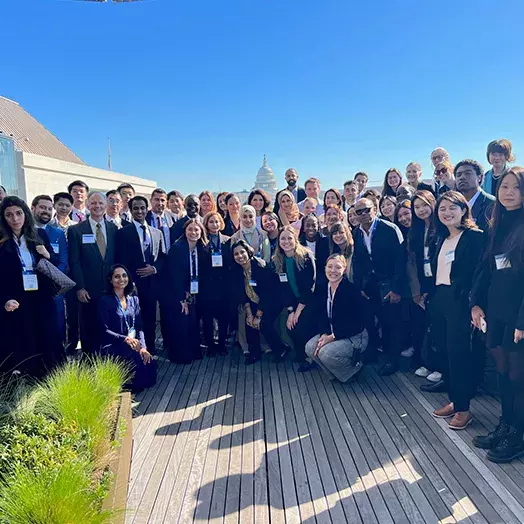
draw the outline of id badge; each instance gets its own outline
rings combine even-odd
[[[257,286],[257,282],[255,280],[251,279],[249,282],[249,284],[251,287],[255,287]]]
[[[38,289],[38,281],[36,273],[33,271],[25,271],[23,274],[23,279],[24,291],[37,291]]]
[[[447,264],[449,264],[453,262],[455,258],[455,250],[451,250],[453,251],[448,251],[445,255],[445,260]]]
[[[431,277],[433,276],[432,273],[431,265],[429,261],[425,262],[424,263],[424,276],[427,277]]]
[[[288,282],[288,278],[286,273],[280,273],[279,275],[279,279],[281,283],[285,283]]]
[[[199,291],[198,286],[198,280],[191,280],[190,285],[190,294],[198,294]]]
[[[223,259],[222,254],[212,254],[212,267],[223,267]]]
[[[133,326],[133,328],[129,329],[128,336],[133,339],[136,339],[136,330]]]
[[[54,253],[58,255],[60,251],[59,243],[52,243],[51,246],[54,252]]]
[[[94,234],[83,234],[82,237],[82,243],[85,244],[93,244],[96,242]]]
[[[508,269],[511,268],[511,264],[509,260],[506,256],[506,254],[495,255],[496,270]]]

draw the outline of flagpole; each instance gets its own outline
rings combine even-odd
[[[108,149],[107,154],[108,170],[112,171],[111,164],[111,146],[110,137],[108,137]]]

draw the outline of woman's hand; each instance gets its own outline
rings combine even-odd
[[[8,300],[5,304],[4,307],[7,312],[11,312],[14,311],[19,308],[19,302],[13,299],[12,300]]]
[[[514,334],[514,341],[516,345],[520,340],[524,339],[524,330],[515,329]]]
[[[47,250],[44,245],[36,245],[36,252],[48,260],[51,258],[50,254]]]
[[[295,312],[291,311],[288,316],[286,324],[287,328],[287,329],[292,330],[294,326],[294,320]]]
[[[481,323],[482,325],[482,323],[481,319],[485,319],[485,314],[483,310],[478,306],[474,306],[471,311],[472,324],[478,329],[481,330],[482,328]],[[515,332],[517,331],[516,329]]]
[[[139,351],[139,353],[141,357],[144,364],[146,364],[146,365],[150,363],[152,359],[152,355],[150,354],[146,348],[140,348]]]
[[[189,316],[189,304],[186,302],[188,301],[182,301],[181,304],[181,312],[187,316],[188,314]]]
[[[255,316],[252,325],[253,328],[258,330],[260,329],[261,317],[257,316]]]
[[[322,334],[319,339],[317,343],[317,347],[316,348],[313,356],[316,357],[318,354],[321,348],[334,340],[334,335],[332,335]]]
[[[132,349],[136,351],[140,351],[141,347],[140,348],[140,343],[137,339],[129,337],[127,337],[126,336],[125,341]]]

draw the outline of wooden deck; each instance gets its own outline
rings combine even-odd
[[[372,367],[366,367],[356,382],[345,385],[330,381],[318,370],[301,375],[290,361],[275,366],[265,356],[263,362],[246,368],[238,351],[229,356],[206,359],[189,366],[174,366],[160,357],[157,386],[137,396],[133,423],[134,443],[126,524],[211,522],[248,524],[343,523],[410,523],[465,522],[490,524],[524,522],[524,461],[500,466],[485,461],[483,452],[470,446],[472,437],[497,423],[499,404],[489,396],[476,397],[471,407],[476,421],[465,431],[453,432],[430,413],[446,401],[442,394],[422,394],[417,387],[422,380],[402,372],[387,378],[378,377]]]

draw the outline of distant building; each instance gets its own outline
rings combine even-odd
[[[266,155],[264,155],[262,167],[258,171],[255,182],[254,189],[261,189],[265,191],[273,200],[275,196],[277,191],[277,184],[275,176],[272,170],[267,163]]]
[[[78,179],[85,181],[91,189],[105,192],[116,187],[125,181],[133,185],[137,193],[149,196],[156,185],[155,181],[136,177],[93,167],[88,165],[16,102],[0,96],[0,184],[6,187],[8,194],[17,195],[29,202],[37,194],[47,194],[52,195],[60,191],[65,191],[69,183]]]

